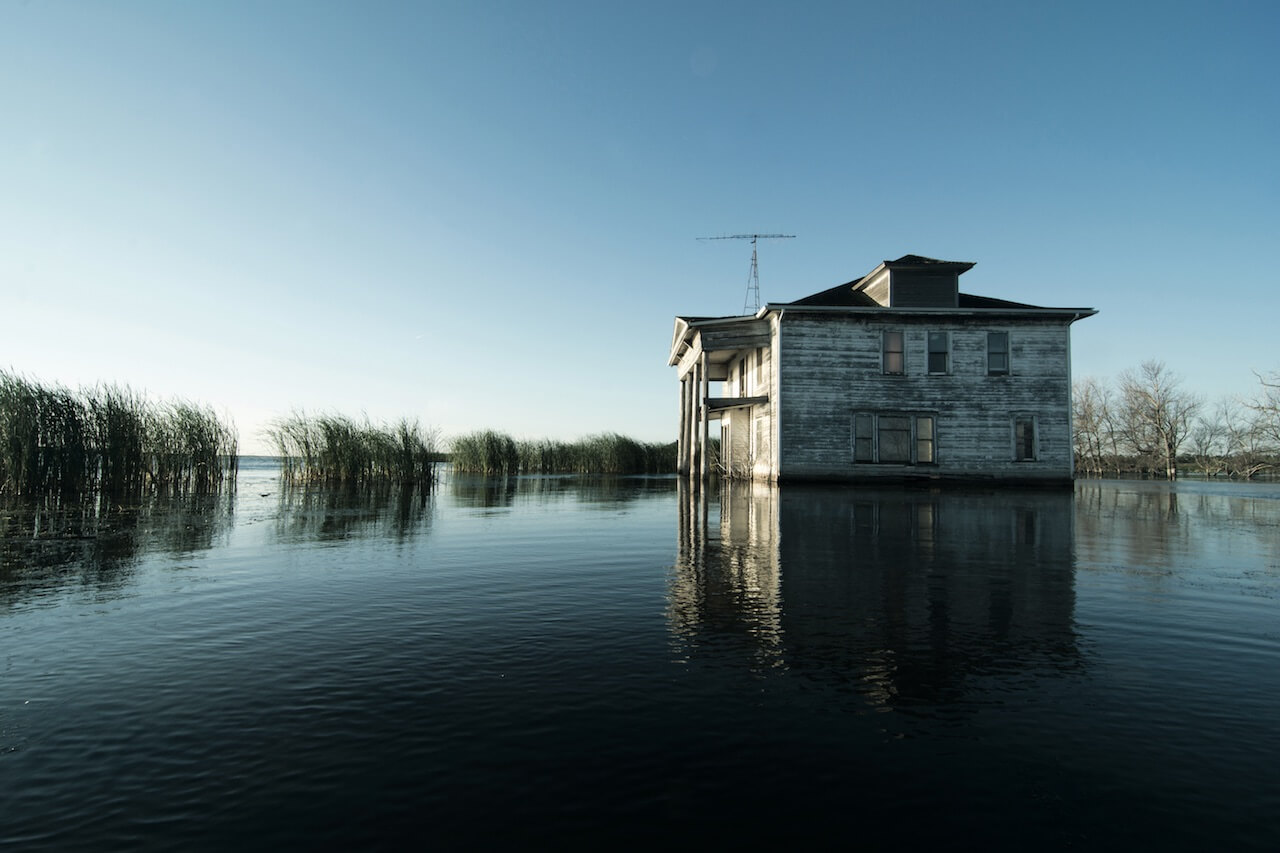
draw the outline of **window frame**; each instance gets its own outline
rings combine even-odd
[[[876,464],[876,429],[874,412],[855,412],[853,418],[853,440],[854,464]]]
[[[927,331],[926,336],[926,370],[929,375],[949,375],[951,371],[951,335],[949,331]],[[942,359],[942,370],[935,369],[934,360],[935,355],[940,355]],[[939,350],[934,349],[935,338],[941,338],[944,346]]]
[[[938,418],[936,412],[903,411],[895,410],[865,410],[853,412],[851,431],[853,465],[888,465],[904,467],[923,466],[936,466],[938,462]],[[887,426],[881,422],[885,419],[905,419],[907,423],[905,442],[907,459],[882,459],[883,440]]]
[[[989,330],[987,334],[986,352],[987,356],[987,375],[992,376],[1011,375],[1011,348],[1010,333],[1006,330]],[[1004,339],[1003,349],[993,349],[992,344],[993,337],[1002,335]],[[1004,364],[1003,368],[993,367],[992,362],[993,353],[1003,357]]]
[[[1011,420],[1012,458],[1015,463],[1039,462],[1040,453],[1039,440],[1038,417],[1032,413],[1014,413]],[[1019,436],[1020,426],[1025,426],[1029,428],[1029,432]]]
[[[905,346],[906,339],[904,329],[883,329],[881,335],[881,374],[899,376],[906,375]],[[898,359],[898,370],[890,369],[890,355],[896,355]],[[897,337],[898,349],[892,351],[889,347],[890,335]]]
[[[936,465],[936,430],[937,424],[935,415],[929,414],[920,414],[913,417],[913,464],[920,465]],[[927,437],[922,435],[921,422],[928,422]],[[928,449],[927,458],[922,458],[923,454],[921,452],[922,445],[927,445]]]

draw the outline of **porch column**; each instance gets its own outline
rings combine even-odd
[[[687,377],[680,379],[680,394],[678,422],[679,426],[676,455],[677,473],[682,473],[686,471],[685,458],[687,442],[686,432],[687,414]]]
[[[698,475],[702,479],[706,479],[709,469],[706,451],[706,443],[708,427],[708,412],[706,403],[708,398],[707,357],[705,351],[700,358],[699,364],[700,368],[698,421],[699,465]]]
[[[688,452],[686,472],[691,477],[696,476],[698,468],[698,449],[696,426],[698,420],[697,391],[699,384],[699,362],[696,360],[688,376],[689,382],[687,416],[687,446]]]

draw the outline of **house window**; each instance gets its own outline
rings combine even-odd
[[[859,412],[854,414],[853,427],[854,463],[923,464],[932,464],[936,462],[935,416],[898,413]]]
[[[949,372],[949,334],[945,332],[928,332],[928,372],[932,374],[945,374]]]
[[[916,432],[916,461],[921,464],[934,462],[934,418],[930,416],[917,416],[915,420]]]
[[[883,374],[904,375],[904,336],[902,331],[887,331],[882,332],[882,352]]]
[[[1004,375],[1009,373],[1009,337],[1007,332],[989,332],[987,336],[987,362],[989,375]]]
[[[854,448],[855,462],[874,462],[874,416],[866,413],[859,413],[854,416]]]
[[[909,463],[911,459],[911,420],[910,416],[880,415],[878,419],[878,461],[888,463]]]
[[[1036,420],[1034,415],[1016,415],[1014,419],[1014,461],[1035,461],[1037,457],[1037,449]]]

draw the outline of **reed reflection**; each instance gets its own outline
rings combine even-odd
[[[451,472],[446,481],[450,494],[458,505],[472,508],[489,509],[511,508],[521,501],[544,504],[561,500],[589,509],[594,508],[609,509],[622,507],[641,498],[670,494],[674,478],[670,476],[548,475],[493,476]]]
[[[898,708],[949,703],[972,692],[988,676],[1069,671],[1081,666],[1074,627],[1073,498],[1059,491],[927,491],[729,484],[716,493],[680,492],[679,555],[671,590],[670,627],[684,654],[692,659],[714,654],[732,643],[753,642],[754,659],[803,677],[807,683],[854,690],[875,704]]]
[[[8,500],[0,508],[0,603],[13,604],[49,596],[68,589],[86,590],[98,598],[113,598],[123,593],[141,559],[150,552],[180,556],[205,551],[225,540],[233,523],[235,493],[222,495],[198,494],[171,496],[151,496],[136,505],[123,506],[106,499],[68,500],[54,497]]]
[[[429,490],[395,483],[355,488],[299,485],[281,489],[276,517],[276,539],[288,543],[333,543],[351,539],[386,538],[402,542],[429,529],[434,514],[434,496]]]

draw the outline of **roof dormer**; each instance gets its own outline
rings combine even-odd
[[[885,261],[855,285],[854,290],[862,293],[881,306],[896,308],[953,308],[958,306],[958,276],[975,266],[970,262],[943,261],[916,255],[906,255],[896,260]]]

